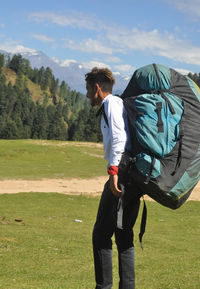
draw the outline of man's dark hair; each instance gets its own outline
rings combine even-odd
[[[85,79],[88,84],[92,87],[94,87],[95,83],[97,83],[100,85],[103,92],[112,92],[112,88],[115,82],[115,79],[112,73],[109,69],[105,68],[100,68],[94,67],[91,72],[90,72],[85,75]]]

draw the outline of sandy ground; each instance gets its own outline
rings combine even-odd
[[[54,192],[66,194],[78,194],[97,195],[101,194],[104,184],[108,178],[108,176],[104,176],[91,179],[74,179],[76,178],[70,179],[52,179],[30,180],[6,180],[0,181],[0,194],[8,193],[31,192]],[[189,199],[192,200],[200,200],[200,181],[193,191]]]
[[[107,175],[102,177],[98,177],[93,179],[80,179],[76,178],[68,179],[51,179],[31,180],[11,179],[0,181],[0,194],[7,193],[31,192],[53,192],[67,194],[100,194],[103,188],[104,184],[108,179]]]

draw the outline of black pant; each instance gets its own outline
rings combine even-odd
[[[134,289],[134,280],[130,282],[124,279],[129,279],[130,275],[134,279],[134,260],[133,227],[137,218],[140,204],[139,191],[137,187],[131,186],[125,186],[125,192],[122,198],[123,216],[122,221],[123,229],[117,228],[117,211],[119,202],[119,198],[115,197],[111,192],[109,180],[105,185],[100,202],[96,221],[93,232],[93,240],[94,262],[95,266],[96,288],[103,288],[110,289],[112,286],[112,241],[111,239],[114,233],[117,246],[119,259],[119,271],[120,281],[119,288],[128,289]],[[128,267],[131,271],[130,274],[126,271]],[[128,286],[128,282],[133,285]]]

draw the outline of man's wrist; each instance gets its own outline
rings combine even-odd
[[[111,175],[117,175],[118,173],[118,167],[116,166],[110,166],[108,169],[108,174]]]

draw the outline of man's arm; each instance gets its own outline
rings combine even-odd
[[[125,147],[127,139],[127,135],[125,130],[125,126],[123,114],[123,103],[119,101],[114,101],[114,100],[109,102],[107,108],[105,112],[107,115],[108,119],[111,138],[111,152],[108,166],[108,173],[110,176],[110,186],[113,194],[118,197],[121,195],[121,191],[119,187],[118,186],[118,166],[121,159],[122,154],[125,150]]]

